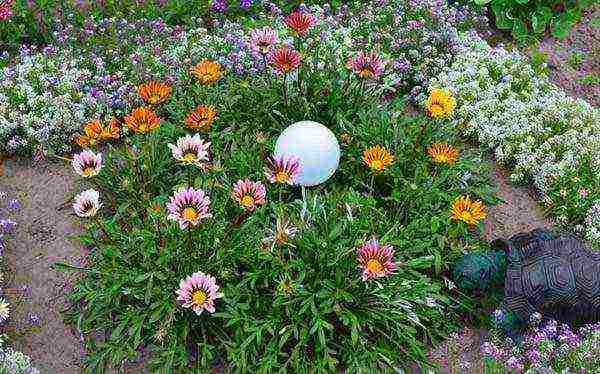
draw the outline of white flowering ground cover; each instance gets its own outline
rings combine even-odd
[[[432,82],[431,87],[449,87],[457,96],[457,109],[451,125],[460,129],[466,136],[474,138],[493,151],[497,161],[511,168],[510,180],[516,183],[532,183],[540,193],[541,200],[561,224],[572,224],[593,245],[598,246],[600,242],[600,230],[598,212],[600,200],[600,111],[583,100],[570,97],[563,90],[551,83],[543,73],[535,70],[524,56],[516,52],[510,52],[500,47],[492,48],[485,41],[474,35],[463,35],[464,49],[450,66]]]

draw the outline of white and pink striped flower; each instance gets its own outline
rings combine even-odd
[[[394,272],[396,269],[396,264],[393,257],[394,255],[394,251],[391,245],[380,245],[376,239],[372,239],[372,240],[361,245],[358,249],[358,259],[359,267],[362,272],[362,277],[363,281],[374,278],[379,278],[387,276]]]
[[[208,150],[211,143],[209,142],[205,142],[201,139],[199,133],[193,136],[187,135],[178,139],[176,144],[168,144],[168,146],[171,150],[174,158],[183,164],[191,165],[192,164],[203,168],[203,163],[209,160],[208,155]]]
[[[265,204],[266,199],[266,190],[264,185],[260,182],[254,182],[248,179],[240,180],[235,183],[233,187],[232,198],[241,205],[248,211],[251,211],[255,209],[257,205]]]
[[[179,289],[175,292],[177,296],[177,300],[181,303],[184,308],[191,308],[197,315],[201,315],[205,309],[208,313],[215,313],[215,308],[214,303],[216,299],[220,298],[224,295],[218,292],[220,287],[216,283],[216,279],[209,274],[205,274],[201,272],[196,272],[186,278],[181,280],[179,285]]]
[[[95,216],[102,205],[99,200],[99,192],[93,189],[89,189],[78,194],[74,199],[73,205],[73,209],[76,215],[83,218],[87,218]]]
[[[101,153],[96,154],[96,153],[90,150],[84,150],[79,153],[74,155],[72,162],[72,166],[75,172],[79,175],[85,178],[89,178],[98,175],[102,167],[102,157]]]
[[[286,183],[292,185],[300,174],[301,170],[300,158],[293,156],[287,156],[284,155],[280,156],[276,156],[269,158],[268,165],[265,169],[265,175],[270,183]]]
[[[279,41],[276,30],[269,27],[262,27],[264,28],[252,29],[250,36],[250,45],[252,50],[260,53],[264,55],[268,54],[278,43]]]
[[[169,213],[168,219],[178,222],[181,229],[185,229],[191,226],[197,226],[202,219],[212,217],[212,215],[209,211],[210,199],[202,190],[197,190],[191,187],[186,189],[182,189],[175,193],[175,195],[171,197],[170,201],[166,206]]]

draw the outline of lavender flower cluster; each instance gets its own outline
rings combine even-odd
[[[517,344],[509,338],[503,338],[501,332],[497,330],[492,331],[491,340],[484,343],[481,348],[481,353],[487,361],[487,366],[510,372],[523,372],[527,371],[542,372],[549,369],[558,372],[596,373],[600,368],[600,323],[588,325],[576,330],[565,324],[560,324],[553,320],[542,323],[542,316],[536,312],[530,319],[530,326],[524,335],[522,343]]]

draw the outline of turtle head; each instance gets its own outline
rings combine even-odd
[[[453,270],[453,277],[455,282],[460,289],[471,291],[487,291],[493,288],[502,287],[506,273],[507,261],[506,253],[503,251],[484,251],[482,252],[475,252],[469,253],[460,258],[455,264]]]

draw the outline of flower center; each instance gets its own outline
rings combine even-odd
[[[90,165],[91,166],[87,166],[83,171],[83,175],[84,177],[88,177],[92,176],[95,172],[95,168],[94,167]]]
[[[384,167],[383,161],[381,160],[373,160],[371,163],[371,167],[375,170],[382,170]]]
[[[276,175],[276,181],[282,183],[286,182],[289,178],[288,174],[284,171],[279,171]]]
[[[159,94],[155,93],[149,96],[149,101],[151,104],[155,104],[160,101],[161,98]]]
[[[366,67],[361,70],[359,74],[362,78],[371,78],[375,75],[373,71],[370,67]]]
[[[370,271],[376,274],[380,273],[383,271],[383,267],[380,262],[376,259],[370,259],[367,263],[366,268]]]
[[[204,303],[207,299],[207,294],[203,290],[199,289],[195,291],[194,291],[192,295],[192,300],[194,304],[200,305]]]
[[[194,152],[190,151],[183,154],[183,157],[182,157],[185,162],[189,162],[191,163],[196,161],[197,159],[196,155]]]
[[[242,198],[241,203],[245,208],[250,208],[254,206],[255,200],[252,196],[248,195],[246,195]]]
[[[198,218],[198,213],[195,208],[190,207],[188,207],[184,209],[183,213],[184,219],[185,219],[189,221],[196,221]]]

